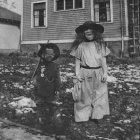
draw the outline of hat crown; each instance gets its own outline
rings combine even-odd
[[[76,34],[77,33],[81,33],[88,29],[91,29],[101,33],[105,32],[104,31],[104,27],[102,25],[98,24],[94,23],[96,22],[90,21],[86,21],[86,22],[75,29]]]
[[[82,25],[87,26],[95,24],[93,21],[87,21]]]
[[[96,24],[92,21],[87,21],[82,25],[84,26],[84,30],[91,29],[93,29],[93,26]]]

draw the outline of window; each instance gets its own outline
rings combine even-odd
[[[57,10],[64,10],[64,0],[56,0]]]
[[[33,26],[36,27],[45,27],[46,25],[46,3],[45,2],[42,2],[38,3],[33,3]]]
[[[65,0],[66,5],[65,8],[68,9],[73,9],[73,0]]]
[[[75,0],[75,8],[77,9],[78,8],[82,8],[83,7],[82,4],[83,3],[82,0]]]
[[[84,0],[55,0],[55,11],[65,10],[74,9],[83,8],[83,6]]]
[[[111,20],[111,7],[112,3],[111,5],[111,0],[94,0],[94,21],[99,22],[111,22],[112,18]]]

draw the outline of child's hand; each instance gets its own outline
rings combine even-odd
[[[82,80],[81,75],[76,75],[76,77],[81,83]]]
[[[101,82],[105,83],[107,80],[107,74],[104,74],[101,80]]]
[[[56,93],[55,98],[51,103],[59,106],[60,104],[61,106],[62,102],[60,102],[60,93],[61,92],[57,91],[56,90],[55,95]]]

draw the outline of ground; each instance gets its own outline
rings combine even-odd
[[[120,59],[112,57],[107,58],[108,62],[108,75],[116,78],[116,80],[108,82],[110,111],[112,113],[108,116],[107,116],[97,124],[92,121],[81,123],[75,123],[73,116],[73,103],[74,103],[71,92],[73,86],[72,77],[74,74],[74,59],[67,54],[61,56],[59,61],[61,74],[62,85],[62,89],[59,101],[63,103],[58,106],[54,107],[53,114],[52,116],[49,116],[47,106],[36,96],[34,87],[31,82],[31,78],[37,64],[37,58],[13,55],[8,56],[0,54],[0,78],[1,79],[0,86],[0,134],[1,140],[29,140],[55,140],[59,139],[70,140],[140,140],[140,128],[139,130],[140,123],[140,72],[139,59]],[[10,103],[15,102],[16,98],[23,97],[29,98],[37,105],[29,108],[17,108],[17,106],[13,107]]]

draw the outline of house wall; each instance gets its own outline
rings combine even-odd
[[[41,1],[43,0],[23,0],[23,22],[22,33],[23,31],[22,38],[22,43],[27,45],[22,45],[22,47],[26,46],[27,48],[32,45],[29,44],[35,44],[35,45],[42,42],[47,42],[47,40],[50,40],[50,42],[58,43],[59,41],[60,47],[64,45],[62,45],[64,40],[71,40],[69,43],[75,38],[75,33],[74,31],[77,26],[83,23],[88,20],[91,20],[91,11],[91,1],[93,0],[85,0],[85,8],[83,9],[54,12],[54,1],[52,0],[45,0],[47,1],[48,9],[48,16],[47,14],[48,20],[48,27],[44,28],[31,28],[31,2],[36,2]],[[126,32],[125,10],[124,0],[122,4],[122,14],[121,11],[121,5],[120,0],[112,0],[113,4],[113,22],[111,23],[102,23],[103,27],[104,26],[105,30],[103,35],[106,41],[110,42],[110,46],[114,51],[118,53],[121,49],[122,45],[121,41],[122,37],[121,30],[121,24],[122,26],[123,32],[123,36],[127,37]],[[124,43],[124,44],[124,48],[126,49],[128,44]],[[121,13],[123,17],[123,21],[121,21]],[[71,45],[65,45],[68,48]],[[127,43],[127,39],[128,38],[123,39],[126,40]]]
[[[47,0],[48,4],[48,27],[46,28],[31,28],[31,2],[41,1],[39,0],[24,0],[23,5],[23,36],[22,40],[25,41],[29,41],[48,40],[57,40],[74,39],[75,34],[74,29],[79,25],[88,20],[91,20],[91,9],[90,0],[85,0],[85,7],[84,9],[74,10],[63,11],[55,12],[53,11],[54,7],[54,3],[53,0]],[[121,37],[121,32],[120,27],[121,23],[120,18],[120,0],[113,0],[113,22],[111,23],[103,23],[103,24],[105,28],[104,37],[107,38]]]
[[[74,32],[75,27],[80,24],[87,20],[90,20],[90,9],[88,9],[88,5],[90,5],[89,1],[85,1],[85,9],[74,10],[55,12],[53,11],[54,7],[52,6],[54,5],[53,0],[47,0],[48,2],[48,27],[46,28],[32,28],[31,30],[31,2],[35,2],[40,0],[24,0],[23,5],[24,12],[23,13],[23,41],[27,41],[44,40],[55,40],[70,39],[74,38],[75,33]]]
[[[11,25],[4,24],[0,23],[0,48],[1,52],[5,51],[16,50],[19,48],[20,35],[20,31],[19,27]]]

